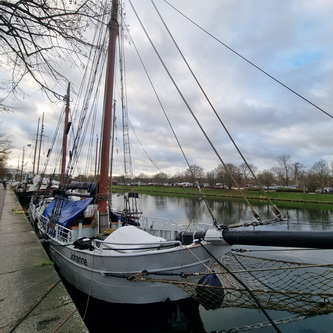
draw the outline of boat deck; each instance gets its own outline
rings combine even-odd
[[[4,190],[0,188],[0,244],[1,254],[0,277],[0,292],[1,296],[0,309],[0,332],[6,332],[70,332],[89,332],[55,269],[39,241],[20,205],[14,193],[11,189]]]

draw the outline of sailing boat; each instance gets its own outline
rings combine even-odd
[[[43,176],[39,170],[41,150],[44,130],[44,114],[43,112],[41,127],[40,124],[40,119],[38,119],[38,123],[35,144],[33,164],[33,168],[32,173],[28,173],[24,174],[24,165],[25,147],[23,147],[22,159],[21,168],[21,178],[19,183],[15,185],[14,191],[16,195],[21,203],[29,203],[32,197],[38,193],[42,195],[49,195],[53,190],[57,188],[57,182]],[[37,155],[37,161],[35,160]]]
[[[38,218],[38,228],[46,237],[51,257],[66,280],[78,289],[95,298],[109,302],[131,304],[146,304],[162,302],[169,300],[175,301],[191,297],[195,297],[209,308],[206,300],[212,296],[209,292],[210,287],[219,288],[219,293],[214,288],[214,303],[221,303],[224,298],[223,282],[216,274],[216,258],[220,258],[230,251],[233,244],[272,246],[333,248],[332,233],[273,232],[267,231],[244,231],[234,230],[214,222],[212,226],[184,226],[163,220],[153,219],[140,219],[140,225],[133,225],[120,219],[111,222],[108,191],[109,185],[109,162],[112,119],[114,62],[116,43],[118,32],[118,0],[113,0],[111,17],[105,93],[100,165],[100,179],[96,188],[90,188],[88,193],[80,196],[80,200],[69,200],[70,193],[55,198]],[[111,228],[112,232],[108,236],[106,232]]]

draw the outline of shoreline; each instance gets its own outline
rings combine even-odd
[[[244,199],[244,195],[248,200],[257,200],[262,202],[270,200],[276,202],[284,202],[304,204],[327,205],[333,205],[333,194],[308,193],[298,192],[267,191],[259,190],[253,191],[247,189],[245,190],[237,190],[231,189],[231,190],[211,188],[202,188],[201,190],[206,198],[221,199]],[[112,190],[116,192],[118,191],[123,192],[137,192],[145,194],[160,195],[187,196],[191,197],[196,196],[200,197],[200,194],[197,188],[166,187],[160,186],[133,186],[113,185]]]

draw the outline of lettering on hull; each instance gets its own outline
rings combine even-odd
[[[84,258],[79,256],[72,252],[71,253],[70,259],[82,265],[88,266],[87,265],[87,259]]]

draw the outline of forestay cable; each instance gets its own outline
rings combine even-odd
[[[170,72],[166,66],[155,46],[148,34],[142,22],[133,6],[131,0],[129,2],[135,14],[151,45],[168,75],[175,87],[180,96],[197,124],[201,131],[204,135],[207,141],[218,158],[227,171],[227,166],[223,160],[204,129],[198,120],[194,113],[178,86]],[[244,199],[251,209],[254,216],[258,221],[262,222],[260,217],[254,209],[247,198],[241,190]],[[233,175],[230,172],[229,174],[234,184],[238,184],[237,183]]]
[[[272,207],[272,210],[279,220],[281,220],[281,216],[280,212],[276,206],[272,202],[270,198],[267,194],[262,185],[258,179],[239,148],[225,125],[209,98],[190,66],[172,35],[160,13],[155,4],[153,0],[151,0],[154,7],[164,26],[177,49],[186,65],[193,77],[199,88],[203,94],[214,113],[239,154],[249,170],[257,183],[266,195],[267,198]],[[223,162],[224,168],[231,178],[235,181],[229,169]],[[245,198],[245,195],[236,181],[235,184]],[[255,216],[258,214],[251,205],[252,212],[253,211]]]
[[[333,118],[333,116],[300,94],[270,74],[246,58],[226,44],[213,35],[203,28],[196,23],[172,5],[166,0],[163,1],[166,3],[181,15],[208,35],[235,54],[242,59],[257,69],[270,78],[302,99],[311,105],[331,118]]]

